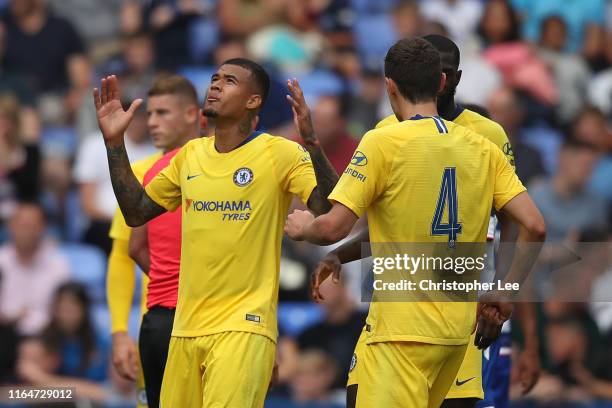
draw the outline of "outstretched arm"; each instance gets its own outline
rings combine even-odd
[[[311,119],[310,111],[306,103],[301,89],[297,80],[287,80],[287,85],[291,95],[287,95],[287,99],[291,105],[294,116],[294,122],[298,131],[311,158],[317,182],[317,186],[313,191],[310,196],[307,203],[308,207],[317,215],[327,213],[333,207],[327,198],[331,193],[339,178],[335,170],[324,153],[315,134]]]
[[[311,213],[307,211],[296,210],[288,216],[285,227],[285,231],[289,237],[295,240],[305,240],[318,245],[329,245],[337,242],[345,238],[349,233],[358,219],[357,215],[347,207],[339,203],[335,203],[329,212],[316,218]]]
[[[110,172],[114,192],[127,224],[132,227],[141,225],[164,212],[164,208],[155,203],[146,193],[141,183],[139,183],[132,170],[129,161],[124,142],[124,134],[136,111],[142,103],[141,99],[135,100],[126,112],[122,109],[120,98],[120,92],[116,76],[112,75],[102,79],[100,89],[94,88],[93,95],[99,127],[102,132],[106,146]]]

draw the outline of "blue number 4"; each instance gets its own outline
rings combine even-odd
[[[431,230],[431,235],[448,235],[448,246],[454,249],[457,238],[457,235],[462,232],[462,224],[457,222],[458,214],[457,192],[456,175],[456,168],[450,167],[444,169],[439,196],[437,201],[436,208],[432,223]],[[446,223],[441,222],[446,208],[448,213],[448,218]]]

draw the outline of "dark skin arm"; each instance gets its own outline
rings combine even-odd
[[[301,89],[297,80],[287,80],[287,85],[291,95],[287,95],[287,99],[291,105],[294,116],[294,122],[306,149],[310,155],[316,178],[317,186],[313,191],[310,196],[307,203],[308,208],[317,215],[320,215],[328,212],[332,206],[327,198],[331,193],[339,178],[335,170],[321,148],[313,127],[311,119],[310,110],[306,103]]]
[[[148,241],[147,226],[143,225],[132,230],[129,242],[129,255],[147,276],[148,276],[150,265],[150,261]]]
[[[515,313],[521,326],[523,332],[524,342],[523,349],[520,354],[517,363],[512,366],[516,372],[516,377],[520,383],[523,396],[530,392],[537,382],[539,378],[541,368],[539,354],[539,342],[537,334],[537,320],[535,306],[532,302],[517,302],[515,305]]]
[[[93,95],[99,127],[103,135],[106,147],[112,184],[118,202],[127,224],[132,227],[140,226],[166,211],[163,207],[154,202],[146,193],[141,183],[139,183],[132,170],[129,161],[124,142],[124,134],[136,111],[142,103],[141,99],[135,100],[127,111],[123,110],[120,100],[120,92],[116,75],[112,75],[102,79],[100,89],[94,88]]]

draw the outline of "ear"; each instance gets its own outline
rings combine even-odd
[[[388,93],[390,97],[393,96],[397,95],[399,91],[397,87],[397,84],[391,78],[385,77],[385,85]]]
[[[442,72],[440,82],[438,90],[438,93],[442,92],[444,90],[446,83],[446,74]]]
[[[459,83],[461,79],[462,74],[462,70],[457,70],[456,78],[457,77],[456,83],[459,84]]]
[[[261,95],[254,94],[256,95],[251,95],[248,100],[246,105],[247,109],[256,109],[260,108],[263,102],[262,99]]]

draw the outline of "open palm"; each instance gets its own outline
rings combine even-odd
[[[120,92],[116,75],[112,75],[102,79],[100,89],[94,88],[93,95],[99,127],[102,132],[105,142],[118,143],[123,143],[123,136],[134,115],[134,113],[142,103],[142,99],[137,99],[132,103],[127,111],[124,111],[120,99]]]

